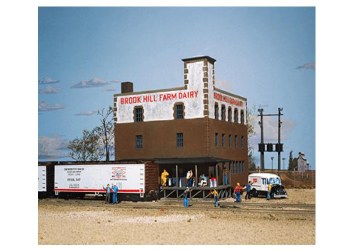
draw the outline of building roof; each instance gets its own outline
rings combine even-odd
[[[194,57],[182,59],[182,61],[186,62],[195,61],[206,59],[211,63],[213,64],[213,63],[217,60],[213,58],[208,56],[197,56],[195,57]]]

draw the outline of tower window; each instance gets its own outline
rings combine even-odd
[[[176,104],[175,107],[175,119],[183,119],[184,117],[184,105],[182,104]]]
[[[137,122],[142,122],[143,120],[143,107],[135,107],[134,110],[134,121]]]

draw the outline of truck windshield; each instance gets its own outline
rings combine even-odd
[[[274,178],[269,178],[269,183],[272,184],[276,184],[280,185],[281,183],[280,178],[278,177]]]

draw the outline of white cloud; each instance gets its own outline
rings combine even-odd
[[[58,83],[59,81],[60,80],[55,80],[49,77],[43,77],[42,79],[37,82],[40,84],[49,84]]]
[[[97,111],[82,111],[84,112],[77,113],[74,115],[79,116],[89,116],[97,114]]]
[[[40,101],[38,105],[38,108],[39,112],[53,111],[55,110],[64,109],[64,106],[61,104],[49,104],[44,101]]]
[[[296,67],[296,69],[304,69],[311,70],[315,70],[315,63],[313,62],[309,62],[311,63],[307,63],[300,66]]]
[[[88,81],[84,80],[83,80],[76,84],[71,87],[73,88],[85,88],[96,87],[100,87],[111,84],[110,83],[110,82],[104,80],[96,77]]]
[[[278,117],[276,116],[264,116],[263,121],[263,123],[264,143],[277,143],[278,141]],[[250,118],[252,118],[252,123],[254,127],[255,135],[254,135],[250,138],[249,139],[250,146],[252,146],[254,150],[258,150],[258,145],[261,141],[261,128],[258,122],[260,121],[260,117],[256,116]],[[281,129],[281,143],[284,143],[284,141],[289,139],[291,133],[295,127],[296,125],[294,121],[283,119],[282,115],[281,122],[282,120]]]
[[[39,93],[44,94],[55,94],[60,92],[60,89],[59,88],[55,88],[51,86],[48,86],[44,88],[39,90]]]
[[[106,89],[104,90],[106,91],[108,91],[113,92],[111,91],[116,92],[117,90],[117,88],[108,88]]]
[[[225,80],[216,80],[215,82],[215,86],[220,89],[226,91],[232,91],[232,88],[233,84]]]
[[[38,142],[38,159],[41,160],[47,159],[47,160],[67,157],[67,154],[63,151],[67,150],[67,146],[68,144],[66,140],[59,136],[55,136],[51,137],[47,136],[40,136]]]

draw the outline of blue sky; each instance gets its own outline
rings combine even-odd
[[[207,55],[216,59],[215,70],[216,86],[222,89],[247,98],[249,107],[256,116],[258,107],[263,107],[266,113],[277,113],[277,107],[283,107],[282,126],[282,140],[284,147],[285,166],[287,167],[289,153],[292,149],[295,158],[300,150],[304,152],[312,168],[316,166],[315,153],[315,8],[311,7],[165,7],[161,8],[145,7],[128,8],[124,7],[39,7],[38,14],[38,114],[39,160],[65,160],[68,151],[64,150],[68,141],[81,136],[83,129],[91,129],[100,124],[95,111],[113,105],[113,93],[120,93],[120,81],[133,81],[135,91],[183,86],[183,63],[180,59],[201,55]],[[277,118],[266,118],[264,134],[266,142],[277,142]],[[272,155],[275,159],[273,165],[277,167],[277,153],[265,153],[265,167],[270,168]],[[255,121],[256,135],[249,140],[254,146],[260,141],[260,129]],[[256,164],[259,164],[259,154],[255,146]]]

